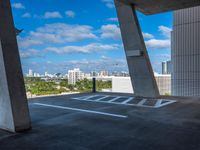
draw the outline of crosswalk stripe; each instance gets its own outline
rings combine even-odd
[[[119,96],[117,97],[116,97],[108,101],[108,102],[112,102],[117,101],[115,100],[122,98]]]
[[[144,99],[140,101],[137,105],[141,106],[142,105],[148,100],[146,99]]]
[[[122,104],[126,104],[132,100],[133,100],[133,97],[131,97],[129,98],[123,102],[122,103]]]

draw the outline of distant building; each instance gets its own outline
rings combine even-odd
[[[48,77],[48,72],[45,72],[44,76],[47,77]]]
[[[172,70],[172,66],[171,61],[164,61],[166,62],[162,62],[162,74],[171,74]]]
[[[79,80],[82,80],[84,78],[84,74],[81,72],[79,68],[74,68],[76,69],[70,70],[68,72],[68,83],[70,84],[74,84],[72,85],[77,84],[75,83]]]
[[[95,71],[92,71],[91,74],[92,77],[95,77],[99,75],[99,73]]]
[[[112,77],[112,92],[123,93],[134,93],[134,91],[131,84],[131,80],[130,77]],[[156,81],[161,95],[171,94],[171,75],[165,75],[155,74]]]
[[[33,70],[29,69],[28,75],[29,77],[33,77]]]
[[[121,72],[112,72],[112,76],[123,77],[129,77],[129,73],[127,72],[123,71]]]
[[[40,77],[40,74],[39,73],[35,73],[34,72],[33,77]]]
[[[103,76],[108,76],[109,75],[108,71],[100,71],[100,74],[98,75]]]

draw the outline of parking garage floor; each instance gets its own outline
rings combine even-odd
[[[80,94],[64,96],[48,97],[29,99],[29,105],[32,122],[32,130],[25,133],[19,133],[15,134],[6,132],[0,130],[0,150],[85,150],[200,150],[200,98],[168,98],[164,97],[159,99],[141,98],[126,94],[100,93],[92,94],[85,93],[87,94]]]

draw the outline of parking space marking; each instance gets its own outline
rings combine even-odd
[[[115,104],[119,105],[136,106],[141,107],[154,108],[158,108],[163,107],[165,106],[176,102],[175,100],[161,99],[150,99],[142,98],[138,100],[140,101],[135,101],[138,103],[133,103],[130,101],[134,101],[136,100],[135,97],[126,96],[102,95],[93,95],[91,96],[87,95],[89,96],[83,99],[82,97],[71,98],[73,99],[82,101],[86,101],[102,103]],[[95,97],[98,97],[96,100]],[[154,103],[150,102],[153,101],[154,101]],[[116,101],[119,100],[121,101]],[[107,98],[109,99],[106,99]]]
[[[156,108],[158,108],[171,104],[176,102],[177,101],[173,100],[168,101],[170,100],[167,101],[168,100],[162,99],[162,101],[160,105],[156,106]],[[162,104],[163,101],[166,101],[168,102],[166,102]]]
[[[142,99],[137,105],[141,106],[145,104],[144,103],[148,100],[146,99]]]
[[[135,98],[133,97],[131,97],[129,98],[123,102],[122,103],[122,104],[126,104]]]
[[[155,105],[155,107],[159,107],[161,105],[162,101],[163,100],[158,100]]]
[[[103,112],[96,111],[84,109],[75,108],[69,107],[60,106],[56,105],[45,104],[41,103],[32,103],[39,106],[41,106],[48,107],[61,109],[70,110],[76,111],[89,113],[102,115],[107,116],[115,117],[122,118],[128,118],[128,116],[116,114]]]
[[[116,101],[116,100],[121,98],[122,97],[118,96],[114,98],[108,101],[108,102],[112,102]]]
[[[96,97],[100,96],[98,95],[94,95],[92,96],[87,97],[83,100],[86,100]]]
[[[104,96],[100,98],[93,101],[99,101],[109,97],[110,96]]]

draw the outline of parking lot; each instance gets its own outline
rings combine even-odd
[[[166,149],[175,150],[179,149],[184,150],[195,150],[200,149],[199,139],[200,141],[200,103],[198,99],[190,100],[186,98],[164,98],[156,99],[135,97],[131,95],[125,94],[99,93],[95,94],[80,94],[64,96],[37,98],[29,100],[29,105],[32,122],[32,131],[20,134],[13,134],[2,131],[0,131],[0,149],[4,150],[15,149],[43,149],[84,150],[130,150],[134,149],[139,150],[145,150]]]

